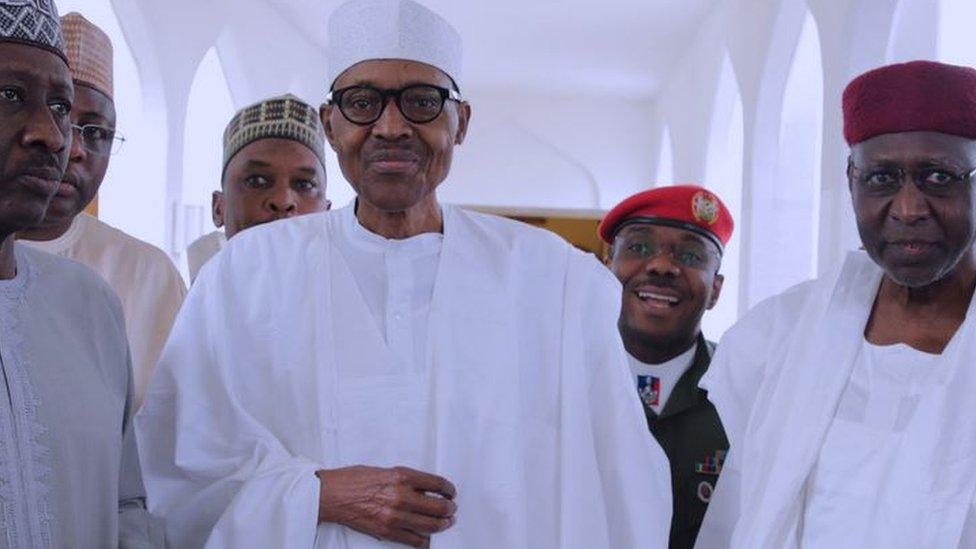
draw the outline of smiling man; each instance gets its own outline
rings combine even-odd
[[[616,326],[621,286],[599,262],[547,231],[439,203],[436,190],[448,175],[454,149],[464,141],[472,108],[461,96],[460,37],[444,19],[411,0],[355,0],[338,7],[329,24],[331,94],[321,113],[326,136],[358,198],[344,209],[254,227],[237,235],[201,274],[181,315],[138,423],[155,511],[166,517],[171,541],[178,547],[199,547],[378,548],[399,545],[473,549],[505,548],[660,549],[666,546],[671,508],[667,461],[648,431],[629,381],[625,352]]]
[[[623,285],[623,303],[618,327],[629,355],[634,381],[651,431],[666,453],[671,467],[674,508],[669,548],[692,548],[729,446],[717,412],[697,383],[707,370],[715,347],[701,332],[701,320],[705,312],[717,304],[724,280],[720,272],[722,254],[733,230],[733,220],[726,206],[711,192],[696,185],[676,185],[644,191],[625,199],[606,215],[599,228],[600,237],[611,246],[608,265]]]
[[[293,95],[288,94],[268,99],[247,107],[236,113],[227,126],[223,135],[224,165],[220,191],[213,192],[212,214],[215,226],[224,230],[202,236],[187,249],[187,258],[191,280],[195,280],[200,268],[223,247],[226,241],[247,228],[281,219],[328,210],[332,205],[326,197],[325,138],[317,110]]]
[[[116,133],[116,112],[113,99],[112,44],[105,33],[78,13],[69,13],[62,17],[63,32],[75,90],[75,99],[71,116],[74,135],[67,168],[58,191],[52,199],[42,223],[17,235],[23,242],[36,249],[78,261],[98,273],[114,289],[122,304],[132,359],[136,408],[140,404],[147,384],[186,292],[184,282],[170,259],[162,250],[129,235],[88,214],[83,211],[95,197],[105,177],[113,151],[122,141]]]
[[[731,442],[731,451],[699,538],[700,548],[976,547],[976,410],[971,401],[976,389],[976,319],[973,297],[976,280],[976,188],[976,69],[919,61],[879,68],[855,78],[843,93],[844,131],[850,150],[847,178],[863,251],[851,252],[840,270],[761,303],[725,335],[703,383],[719,412]]]

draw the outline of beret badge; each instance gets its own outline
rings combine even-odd
[[[719,216],[719,203],[715,196],[705,191],[700,191],[692,197],[691,205],[692,213],[695,219],[706,224],[711,225],[717,221]]]

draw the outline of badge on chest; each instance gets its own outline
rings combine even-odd
[[[649,375],[637,375],[637,383],[638,393],[645,406],[651,407],[659,405],[661,380],[657,377]]]
[[[701,474],[716,476],[720,475],[727,451],[723,450],[716,450],[714,454],[706,455],[703,462],[694,464],[696,473]]]
[[[726,450],[716,450],[714,454],[706,455],[703,462],[694,464],[696,473],[703,475],[716,476],[720,475],[726,455]],[[714,489],[714,481],[703,480],[697,484],[696,494],[699,500],[703,503],[708,504],[712,496]]]

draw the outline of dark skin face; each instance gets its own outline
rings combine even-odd
[[[422,124],[408,122],[390,98],[381,117],[371,125],[358,125],[346,120],[338,108],[328,104],[321,106],[321,116],[329,143],[336,152],[343,173],[358,195],[357,217],[364,226],[374,232],[390,238],[405,238],[423,232],[439,232],[441,223],[435,190],[449,173],[454,146],[463,143],[470,116],[470,105],[448,100],[441,114],[433,121]],[[368,85],[382,89],[400,88],[412,84],[430,84],[447,88],[453,87],[451,79],[440,70],[419,62],[396,60],[373,60],[357,64],[340,75],[334,85],[334,90],[353,85]]]
[[[934,132],[907,132],[878,136],[853,146],[848,173],[853,205],[862,242],[867,253],[885,272],[865,333],[868,340],[876,344],[905,343],[924,352],[941,353],[964,320],[976,283],[976,259],[973,248],[976,237],[976,196],[971,178],[951,178],[950,174],[963,175],[976,167],[976,141]],[[901,170],[912,176],[900,179],[900,187],[879,184],[898,180],[888,175]],[[892,189],[884,193],[877,189],[885,187]],[[921,187],[915,179],[925,179]]]
[[[214,192],[213,203],[213,215],[215,226],[223,226],[228,239],[244,229],[279,219],[328,210],[332,204],[326,199],[326,177],[324,168],[314,153],[306,146],[296,141],[276,138],[269,138],[252,142],[239,151],[228,163],[222,182],[222,191]]]
[[[58,190],[50,203],[42,223],[35,228],[22,232],[20,237],[32,240],[51,240],[63,234],[68,230],[74,217],[81,213],[95,197],[105,176],[109,163],[110,155],[88,152],[82,145],[82,139],[76,134],[71,146],[68,166]],[[75,82],[75,98],[71,116],[72,124],[79,126],[95,125],[114,130],[116,126],[116,113],[113,101],[104,93],[86,85]]]
[[[463,143],[471,108],[466,104],[448,101],[440,115],[429,123],[417,124],[407,121],[390,99],[381,117],[374,123],[363,126],[348,122],[336,106],[325,104],[320,110],[327,138],[337,154],[342,171],[358,195],[356,215],[360,223],[370,231],[388,238],[405,238],[426,232],[442,230],[442,218],[435,191],[449,172],[454,146]],[[425,472],[396,467],[391,469],[358,466],[316,472],[321,480],[319,521],[341,524],[379,539],[392,541],[414,547],[429,547],[431,536],[453,526],[456,509],[454,486],[446,479]],[[360,63],[345,71],[336,81],[333,90],[358,84],[384,89],[400,88],[412,84],[431,84],[447,88],[454,86],[449,77],[436,68],[417,62],[394,60],[377,60]]]
[[[858,228],[864,248],[875,262],[882,267],[893,281],[908,287],[921,287],[929,285],[949,275],[964,258],[973,258],[973,242],[976,237],[976,207],[971,184],[963,185],[943,195],[925,193],[914,184],[904,183],[896,193],[874,193],[865,186],[855,184],[852,176],[849,180]],[[889,167],[923,170],[944,167],[954,173],[962,173],[976,167],[976,141],[934,132],[908,132],[882,135],[855,145],[851,151],[851,161],[865,177],[876,172],[875,178],[883,178]],[[937,172],[932,174],[932,180],[940,177]]]
[[[74,93],[69,69],[61,58],[41,48],[20,44],[2,42],[0,46],[0,236],[5,240],[0,253],[0,278],[12,278],[16,270],[11,238],[16,232],[41,223],[51,199],[57,191],[67,164],[71,141],[70,114]]]
[[[713,308],[719,299],[724,278],[718,271],[721,261],[717,246],[699,234],[679,228],[648,224],[634,224],[623,227],[614,238],[608,265],[623,285],[623,297],[619,328],[626,348],[631,355],[644,363],[660,364],[688,350],[694,343],[700,332],[701,319],[705,311]],[[644,251],[644,244],[654,242],[664,250],[694,250],[702,261],[696,268],[682,264],[665,251],[648,256]]]

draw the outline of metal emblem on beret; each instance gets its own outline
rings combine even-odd
[[[719,214],[719,203],[717,198],[713,195],[705,191],[700,191],[693,196],[691,203],[692,213],[695,219],[708,225],[712,225],[718,220]]]

